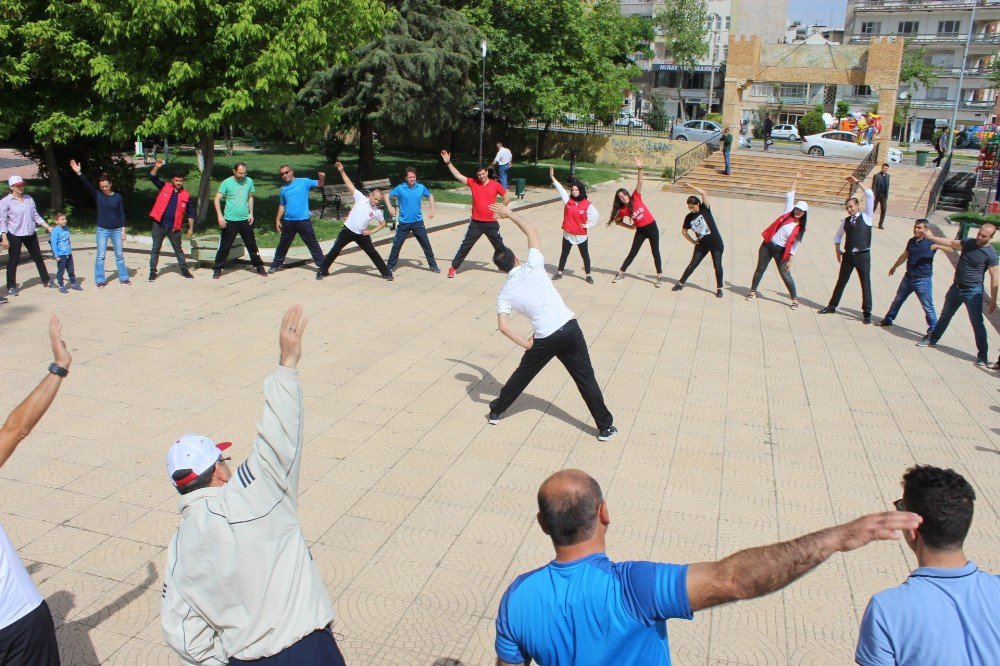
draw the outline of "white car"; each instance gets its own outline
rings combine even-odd
[[[812,156],[821,157],[838,157],[861,160],[870,153],[873,148],[873,144],[858,144],[856,136],[850,132],[840,131],[829,131],[814,135],[806,136],[800,146],[802,152]],[[895,148],[889,148],[886,161],[890,163],[900,163],[902,159],[902,152]]]
[[[613,121],[613,125],[621,127],[625,127],[644,128],[644,123],[640,118],[627,114],[622,113],[618,118]]]
[[[799,135],[796,125],[785,124],[777,125],[772,128],[771,137],[774,139],[786,139],[792,141],[799,141]]]
[[[670,137],[675,140],[686,141],[709,142],[713,147],[718,147],[722,131],[722,127],[715,122],[702,120],[690,120],[682,124],[674,126]]]

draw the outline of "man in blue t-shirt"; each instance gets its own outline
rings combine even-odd
[[[496,650],[500,666],[534,662],[547,666],[629,664],[660,666],[671,664],[665,620],[672,618],[691,619],[696,611],[732,601],[760,596],[784,587],[837,552],[851,551],[875,540],[899,538],[899,530],[916,529],[922,519],[916,514],[898,511],[874,514],[786,542],[741,551],[719,561],[682,565],[647,562],[611,562],[605,554],[605,536],[611,519],[598,482],[581,470],[567,469],[553,474],[539,487],[537,521],[554,545],[555,559],[545,566],[517,577],[502,597],[496,622]]]
[[[946,664],[950,666],[984,666],[997,663],[1000,652],[1000,576],[981,571],[963,552],[963,544],[971,525],[976,494],[968,481],[954,470],[918,465],[907,470],[902,482],[904,496],[893,504],[900,510],[914,513],[924,518],[918,529],[904,532],[904,539],[916,556],[918,566],[903,584],[874,594],[863,616],[855,657],[856,663],[866,666],[917,664]]]
[[[285,184],[280,188],[279,203],[275,224],[277,231],[281,234],[271,267],[267,271],[271,274],[276,273],[283,266],[286,255],[297,233],[307,247],[317,267],[321,266],[324,256],[312,226],[309,208],[309,191],[314,188],[322,188],[325,182],[325,172],[318,172],[316,180],[305,178],[296,178],[290,165],[282,165],[279,170],[279,174]]]
[[[968,312],[973,329],[977,350],[977,367],[988,367],[988,350],[987,333],[983,320],[984,278],[989,272],[991,284],[987,311],[990,315],[996,310],[998,291],[998,255],[991,243],[997,227],[989,222],[980,227],[976,237],[958,240],[932,236],[925,228],[921,235],[934,244],[962,251],[956,267],[954,281],[946,295],[944,304],[936,326],[929,337],[917,343],[918,347],[934,347],[943,335],[955,313],[963,303]]]
[[[405,182],[390,190],[390,197],[396,198],[398,205],[398,224],[387,264],[389,271],[394,271],[401,248],[409,234],[413,234],[423,250],[430,270],[435,273],[441,272],[435,260],[424,223],[421,204],[424,197],[430,200],[429,217],[433,218],[435,213],[435,204],[434,197],[424,185],[418,182],[415,167],[409,166],[405,168]],[[392,216],[396,214],[389,202],[389,211]]]
[[[891,327],[902,305],[911,293],[915,293],[925,312],[925,318],[928,329],[924,339],[928,338],[937,324],[937,316],[934,309],[932,289],[933,259],[937,250],[952,251],[950,247],[934,244],[922,235],[928,229],[928,219],[917,219],[914,224],[914,235],[908,241],[905,249],[887,273],[891,276],[898,267],[906,262],[907,269],[898,288],[896,295],[886,315],[876,326]]]

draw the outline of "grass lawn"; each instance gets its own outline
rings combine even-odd
[[[259,245],[266,247],[277,246],[279,235],[274,226],[281,181],[278,172],[281,165],[290,164],[298,177],[315,178],[318,171],[325,171],[328,185],[341,182],[336,170],[322,155],[305,153],[291,145],[276,145],[260,150],[237,151],[231,156],[218,151],[212,174],[214,196],[220,182],[231,175],[232,164],[244,160],[255,185],[255,223]],[[455,180],[437,155],[404,153],[383,154],[376,158],[375,177],[388,177],[394,185],[402,181],[404,166],[414,166],[418,171],[420,181],[427,185],[439,202],[472,204],[467,189]],[[149,212],[157,191],[147,176],[150,166],[138,165],[136,169],[137,181],[136,189],[125,201],[130,233],[147,235],[150,228]],[[564,181],[568,176],[568,161],[550,160],[535,166],[529,163],[515,164],[510,171],[510,178],[525,178],[529,185],[549,186],[548,167],[555,167],[557,177]],[[171,151],[171,162],[162,168],[159,175],[165,181],[178,170],[186,174],[186,186],[193,192],[197,189],[200,177],[193,150]],[[577,163],[577,174],[587,185],[617,179],[620,174],[614,167]],[[70,226],[75,235],[92,235],[95,227],[95,211],[91,207],[78,206],[71,211]],[[29,180],[27,190],[35,199],[45,217],[50,209],[48,180]],[[319,240],[327,240],[336,236],[342,226],[339,220],[313,218],[313,224]],[[206,224],[196,224],[195,235],[218,233],[214,211],[210,209]],[[349,176],[357,172],[357,153],[345,151],[341,157]],[[464,174],[474,176],[475,161],[456,159],[456,166]],[[312,210],[318,214],[322,200],[319,190],[313,190],[310,196]],[[326,214],[329,219],[334,213],[328,207]],[[340,213],[346,215],[346,205]],[[302,244],[298,237],[294,244]]]
[[[949,220],[956,223],[968,222],[972,222],[980,224],[989,223],[1000,226],[1000,215],[994,214],[983,214],[971,212],[964,212],[954,214],[949,216]],[[993,247],[1000,253],[1000,240],[992,243]]]

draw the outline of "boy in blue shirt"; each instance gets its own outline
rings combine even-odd
[[[70,233],[66,214],[58,210],[54,215],[55,226],[51,230],[49,240],[53,254],[57,261],[57,280],[60,293],[68,293],[67,287],[64,283],[64,273],[68,272],[69,282],[69,287],[78,291],[82,291],[82,287],[78,283],[75,275],[74,264],[70,241]]]
[[[429,217],[433,218],[435,213],[435,201],[433,196],[423,184],[417,182],[417,175],[414,167],[408,165],[405,169],[405,182],[392,189],[389,193],[390,197],[395,197],[399,205],[398,212],[398,222],[393,243],[387,263],[389,271],[393,271],[397,263],[401,247],[409,234],[413,234],[423,250],[430,270],[435,273],[441,272],[435,260],[424,223],[421,205],[423,197],[429,199],[430,206]],[[396,214],[390,203],[386,203],[392,216]]]
[[[914,236],[907,241],[906,248],[889,270],[889,276],[893,275],[896,268],[906,262],[907,270],[899,286],[895,297],[886,315],[876,326],[891,327],[902,305],[911,293],[915,293],[925,312],[925,317],[928,328],[924,339],[928,338],[937,324],[937,317],[933,304],[932,286],[933,260],[937,250],[951,251],[951,248],[935,244],[923,236],[928,227],[928,219],[917,219],[914,224]]]

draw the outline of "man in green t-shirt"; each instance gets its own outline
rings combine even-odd
[[[222,182],[213,200],[221,233],[221,239],[214,266],[213,279],[219,279],[237,233],[242,238],[257,273],[262,276],[267,276],[256,242],[253,225],[254,219],[254,185],[252,179],[247,176],[247,166],[242,162],[237,162],[233,169],[233,175]],[[225,199],[225,211],[224,214],[220,202]]]
[[[731,167],[730,163],[731,149],[733,141],[733,137],[729,127],[724,127],[721,137],[721,145],[723,153],[725,168],[722,174],[729,175],[731,172]]]

